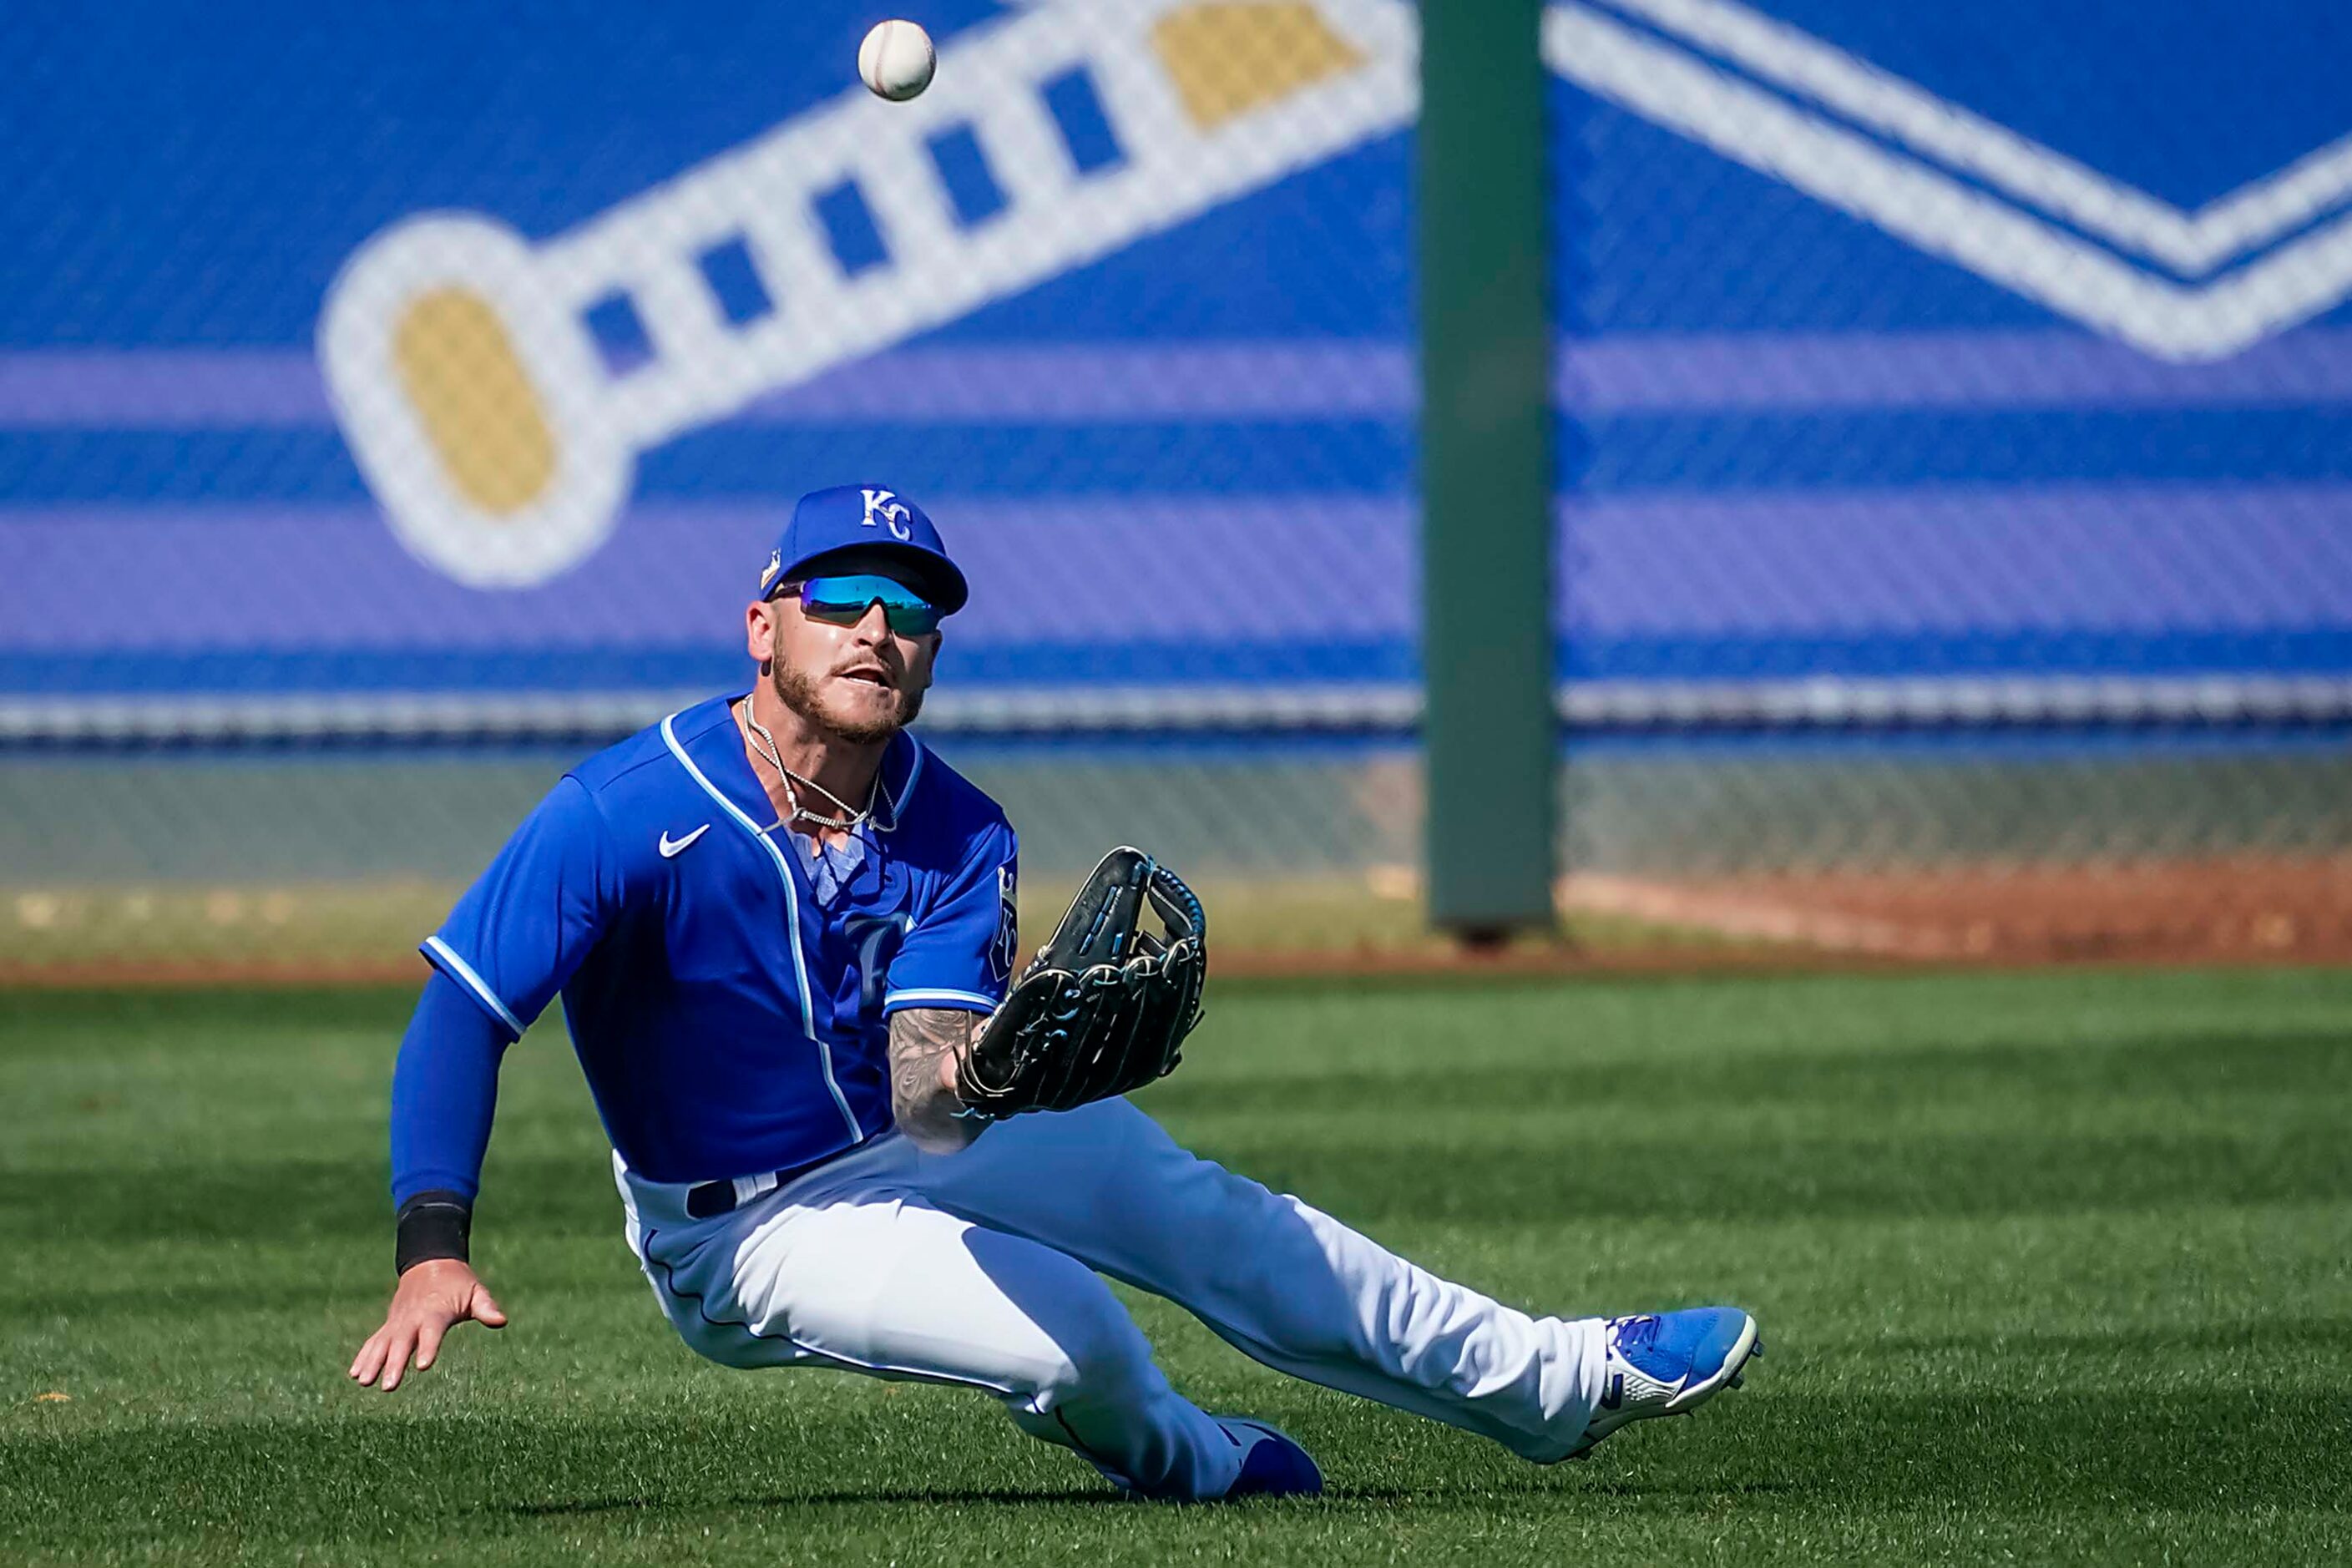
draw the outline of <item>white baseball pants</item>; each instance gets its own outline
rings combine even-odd
[[[1577,1444],[1600,1393],[1605,1346],[1601,1320],[1534,1319],[1410,1264],[1313,1208],[1192,1155],[1124,1100],[1002,1122],[957,1154],[927,1155],[894,1133],[708,1221],[686,1215],[686,1186],[645,1182],[614,1158],[631,1241],[668,1320],[698,1354],[734,1368],[814,1365],[982,1389],[1001,1400],[1024,1431],[1076,1450],[1116,1484],[1158,1498],[1222,1497],[1238,1475],[1240,1448],[1213,1419],[1170,1387],[1141,1333],[1097,1271],[1181,1303],[1236,1348],[1277,1370],[1483,1434],[1530,1460],[1559,1459]]]

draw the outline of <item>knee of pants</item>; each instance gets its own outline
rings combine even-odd
[[[715,1320],[705,1311],[698,1297],[665,1289],[649,1268],[646,1273],[663,1315],[687,1347],[703,1359],[733,1369],[761,1369],[793,1363],[802,1359],[802,1352],[786,1338],[761,1334],[747,1321]]]
[[[1124,1319],[1063,1330],[1055,1339],[1060,1355],[1049,1368],[1036,1402],[1041,1409],[1055,1405],[1146,1403],[1160,1394],[1167,1385],[1140,1331]]]
[[[801,1351],[787,1341],[764,1337],[746,1324],[709,1322],[698,1317],[692,1302],[665,1301],[668,1321],[687,1347],[702,1359],[735,1370],[756,1370],[793,1363],[803,1359]]]

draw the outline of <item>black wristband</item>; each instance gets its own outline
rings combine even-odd
[[[395,1273],[404,1274],[417,1263],[446,1258],[468,1261],[471,1211],[469,1204],[454,1191],[436,1190],[419,1193],[400,1205],[395,1218]]]

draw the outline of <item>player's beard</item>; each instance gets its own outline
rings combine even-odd
[[[815,681],[781,658],[772,662],[772,686],[779,700],[814,729],[854,743],[863,744],[885,741],[919,717],[923,699],[923,692],[893,687],[897,710],[895,717],[872,720],[856,719],[839,713],[828,706]]]

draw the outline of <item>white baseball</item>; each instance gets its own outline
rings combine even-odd
[[[936,58],[933,43],[924,28],[911,21],[894,19],[876,24],[864,37],[858,52],[858,73],[870,90],[887,100],[903,101],[923,93],[934,76]]]

